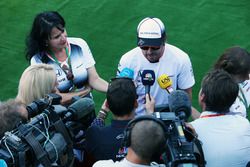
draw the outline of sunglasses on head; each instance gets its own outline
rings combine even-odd
[[[115,77],[110,79],[110,83],[113,81],[120,79],[122,79],[129,80],[133,82],[132,78],[126,77]]]
[[[142,46],[144,47],[139,47],[143,50],[148,50],[150,47],[152,50],[156,50],[160,49],[160,47],[156,47],[146,46]]]

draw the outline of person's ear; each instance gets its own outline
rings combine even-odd
[[[109,105],[106,99],[105,101],[105,105],[108,109],[109,107]]]
[[[199,101],[200,102],[204,102],[205,100],[205,95],[202,90],[201,88],[199,91],[198,97]]]
[[[200,100],[201,102],[205,102],[205,94],[201,92],[200,95]]]

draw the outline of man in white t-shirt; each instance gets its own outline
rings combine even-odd
[[[202,142],[202,146],[206,162],[206,167],[245,167],[250,160],[250,125],[249,121],[245,118],[237,114],[227,114],[230,112],[229,108],[233,103],[238,95],[239,90],[239,86],[235,81],[228,73],[223,70],[215,70],[208,73],[203,79],[201,89],[199,95],[199,102],[203,111],[200,116],[201,117],[190,123],[193,127],[198,135],[198,139]]]
[[[185,90],[189,95],[191,99],[192,95],[192,87],[195,83],[192,66],[189,56],[184,52],[178,48],[172,45],[166,43],[166,36],[165,29],[164,25],[160,19],[147,17],[140,22],[137,28],[137,45],[139,46],[133,49],[122,56],[119,62],[117,76],[125,67],[133,70],[134,74],[133,78],[137,86],[138,102],[139,105],[136,111],[136,115],[141,115],[145,114],[145,109],[144,105],[145,101],[145,87],[142,82],[142,78],[141,75],[144,70],[153,70],[155,74],[156,79],[165,74],[169,76],[172,82],[171,86],[174,90],[178,89]],[[156,104],[156,106],[161,105],[168,105],[168,95],[167,91],[163,89],[159,86],[157,82],[153,82],[155,83],[150,87],[150,95],[154,97]]]

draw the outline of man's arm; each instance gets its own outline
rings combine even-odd
[[[192,110],[191,108],[192,111],[191,116],[193,120],[194,120],[200,117],[200,113],[197,109],[192,106]],[[188,93],[190,100],[192,100],[192,88],[188,88],[188,89],[183,90]]]
[[[93,126],[104,127],[105,125],[105,119],[107,118],[108,114],[110,111],[111,110],[107,107],[106,103],[106,99],[105,99],[97,116],[93,121],[91,124],[91,126],[95,125]]]

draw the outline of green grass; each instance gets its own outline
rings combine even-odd
[[[28,65],[24,55],[24,44],[25,38],[30,29],[34,16],[38,13],[47,10],[57,10],[62,14],[66,21],[66,27],[69,36],[80,37],[87,41],[95,58],[97,71],[104,79],[108,80],[115,75],[118,62],[121,56],[126,52],[136,46],[136,27],[140,20],[147,16],[155,16],[160,18],[165,24],[167,30],[169,43],[177,46],[189,54],[193,65],[195,75],[196,83],[193,89],[193,105],[198,108],[197,96],[200,86],[201,79],[217,58],[224,49],[233,45],[239,45],[250,50],[250,19],[249,15],[250,4],[250,0],[188,0],[143,0],[139,1],[127,0],[39,0],[27,0],[23,1],[19,0],[2,0],[0,3],[0,37],[0,59],[1,65],[0,69],[1,73],[0,81],[1,85],[0,96],[0,100],[4,100],[15,97],[17,93],[17,88],[19,79],[23,71]],[[101,93],[94,91],[94,97],[96,104],[96,108],[99,108],[105,96]]]

